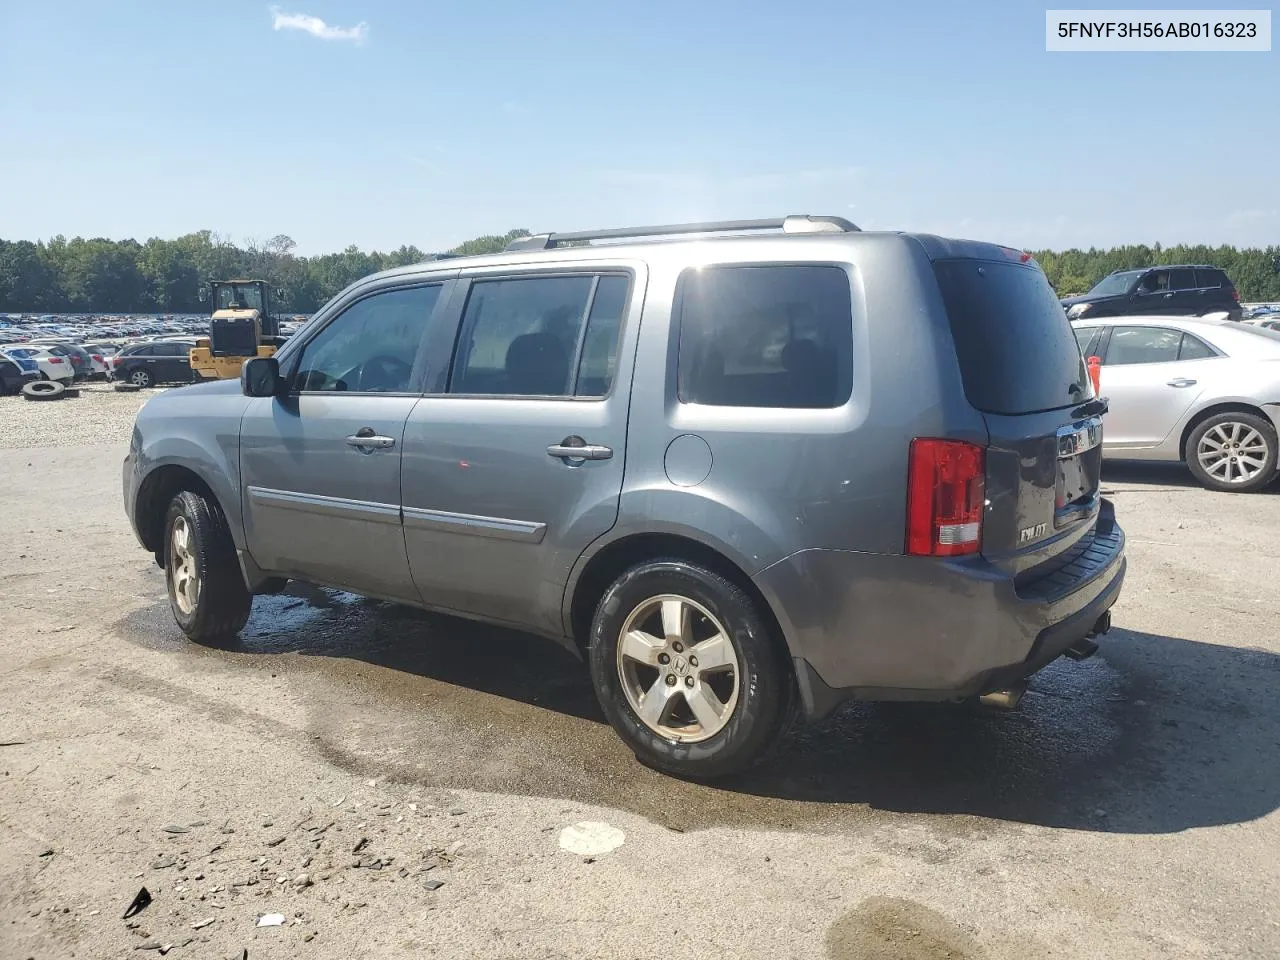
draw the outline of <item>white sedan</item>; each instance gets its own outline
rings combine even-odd
[[[1270,485],[1277,477],[1277,437],[1280,432],[1280,332],[1232,321],[1190,317],[1147,315],[1076,320],[1072,323],[1083,357],[1101,357],[1100,392],[1111,407],[1104,421],[1104,458],[1184,462],[1202,486],[1221,491],[1252,492]]]

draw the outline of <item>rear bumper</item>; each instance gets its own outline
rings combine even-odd
[[[947,560],[823,550],[802,551],[761,571],[754,579],[776,614],[795,660],[802,702],[809,717],[818,718],[844,699],[945,700],[969,698],[1027,677],[1088,635],[1119,596],[1126,570],[1123,532],[1115,522],[1113,505],[1103,500],[1094,534],[1058,570],[1031,583],[1015,583],[1013,577],[979,557]]]

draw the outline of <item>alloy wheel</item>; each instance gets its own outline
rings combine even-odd
[[[646,727],[663,738],[678,742],[701,742],[720,732],[732,717],[739,698],[741,667],[736,651],[725,627],[707,608],[689,598],[671,593],[649,598],[634,608],[623,624],[617,646],[617,671],[627,702]]]
[[[1243,484],[1256,478],[1266,466],[1268,455],[1267,441],[1258,430],[1246,423],[1234,422],[1225,422],[1216,425],[1204,433],[1197,446],[1196,455],[1200,465],[1208,475],[1217,480],[1230,484]]]
[[[191,530],[185,517],[179,516],[174,519],[171,533],[169,570],[175,601],[180,611],[185,615],[189,615],[195,610],[200,594],[200,582],[191,541]]]

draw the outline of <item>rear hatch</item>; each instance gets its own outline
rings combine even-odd
[[[1020,588],[1046,576],[1088,550],[1099,518],[1103,403],[1097,401],[1075,337],[1061,305],[1041,269],[1024,253],[984,245],[979,256],[936,258],[934,269],[946,308],[967,399],[984,416],[990,438],[985,457],[986,502],[980,540],[982,556],[1013,575]]]

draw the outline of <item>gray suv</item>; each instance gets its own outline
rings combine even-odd
[[[606,717],[641,760],[678,775],[711,778],[743,769],[778,741],[795,714],[818,720],[845,698],[1015,702],[1030,675],[1064,653],[1080,659],[1094,650],[1125,577],[1124,537],[1099,489],[1102,400],[1097,400],[1066,317],[1039,267],[1026,254],[996,245],[859,229],[838,217],[793,218],[533,236],[497,255],[432,261],[363,278],[333,299],[272,358],[249,360],[239,382],[204,383],[152,399],[139,413],[124,471],[124,502],[138,538],[165,571],[177,624],[195,641],[228,641],[246,624],[252,597],[296,579],[542,634],[584,655]]]

